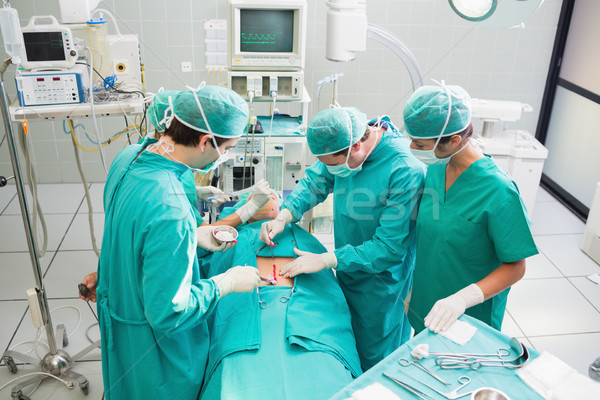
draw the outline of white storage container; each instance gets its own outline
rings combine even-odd
[[[483,152],[492,156],[497,163],[516,183],[529,214],[531,220],[536,197],[543,169],[544,163],[548,155],[548,150],[536,139],[529,132],[521,130],[506,130],[501,134],[491,138],[485,137],[477,137],[481,148]]]

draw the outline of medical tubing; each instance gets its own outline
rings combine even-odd
[[[103,150],[101,145],[102,141],[99,132],[95,110],[94,104],[93,87],[92,83],[93,81],[93,60],[92,53],[90,49],[86,47],[90,55],[89,76],[89,83],[90,81],[89,89],[89,93],[92,119],[97,140],[100,155],[103,167],[107,176],[108,176],[108,170],[105,159]]]
[[[98,258],[100,257],[100,252],[97,246],[94,227],[93,216],[93,211],[91,199],[88,186],[83,169],[80,157],[79,149],[78,149],[72,120],[69,120],[68,123],[72,133],[71,137],[77,166],[83,185],[85,193],[86,200],[88,207],[88,217],[90,233],[92,244],[93,249]]]
[[[271,94],[273,98],[272,108],[270,125],[269,134],[269,138],[271,137],[272,133],[273,122],[275,109],[276,106],[277,92],[273,91]],[[262,141],[264,142],[264,145],[263,154],[267,155],[266,154],[266,141]]]
[[[244,155],[242,177],[242,188],[245,182],[246,172],[247,155],[248,145],[248,137],[249,133],[246,128],[246,137]],[[254,116],[253,103],[254,91],[248,91],[249,103],[250,103],[249,110],[250,110],[249,121],[252,126],[252,131],[254,136],[254,128],[255,124],[252,124]]]
[[[38,249],[38,257],[41,258],[46,254],[48,243],[48,234],[46,222],[39,202],[38,193],[37,175],[32,163],[31,158],[28,138],[24,131],[22,124],[20,124],[18,129],[20,146],[25,158],[26,172],[29,183],[29,188],[32,194],[34,206],[32,211],[33,231],[35,237],[38,237],[38,226],[37,222],[39,214],[40,223],[42,228],[42,245],[40,249]]]
[[[389,48],[402,60],[410,75],[413,87],[413,91],[419,87],[423,86],[423,81],[422,74],[416,59],[408,47],[391,32],[376,25],[368,24],[367,31],[367,37],[383,44]]]
[[[96,9],[92,11],[91,16],[92,18],[96,13],[101,12],[107,14],[112,20],[117,34],[121,37],[123,36],[121,33],[116,21],[116,19],[112,13],[106,9],[96,8]]]

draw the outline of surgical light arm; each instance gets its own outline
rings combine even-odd
[[[328,7],[327,18],[326,58],[331,61],[344,62],[352,61],[356,56],[356,52],[366,51],[366,39],[370,38],[386,46],[398,56],[407,68],[413,84],[413,90],[423,85],[422,74],[415,57],[404,43],[391,32],[380,27],[367,23],[366,12],[366,0],[331,0],[326,3]]]

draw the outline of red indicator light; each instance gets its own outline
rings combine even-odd
[[[40,82],[44,82],[45,79],[43,78],[37,78],[37,81]]]

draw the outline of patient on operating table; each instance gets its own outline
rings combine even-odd
[[[216,399],[327,399],[361,373],[359,360],[350,321],[350,314],[343,294],[332,271],[324,270],[315,274],[302,274],[291,280],[279,276],[280,269],[294,258],[294,247],[319,254],[327,251],[316,238],[295,224],[290,224],[276,239],[277,246],[271,248],[259,240],[261,220],[274,218],[279,210],[279,199],[273,194],[271,201],[264,206],[247,225],[240,226],[237,246],[223,253],[214,253],[201,260],[201,271],[207,278],[224,272],[232,265],[250,265],[258,268],[263,281],[258,290],[251,293],[235,293],[221,299],[211,319],[211,342],[208,363],[201,398],[205,400]]]

